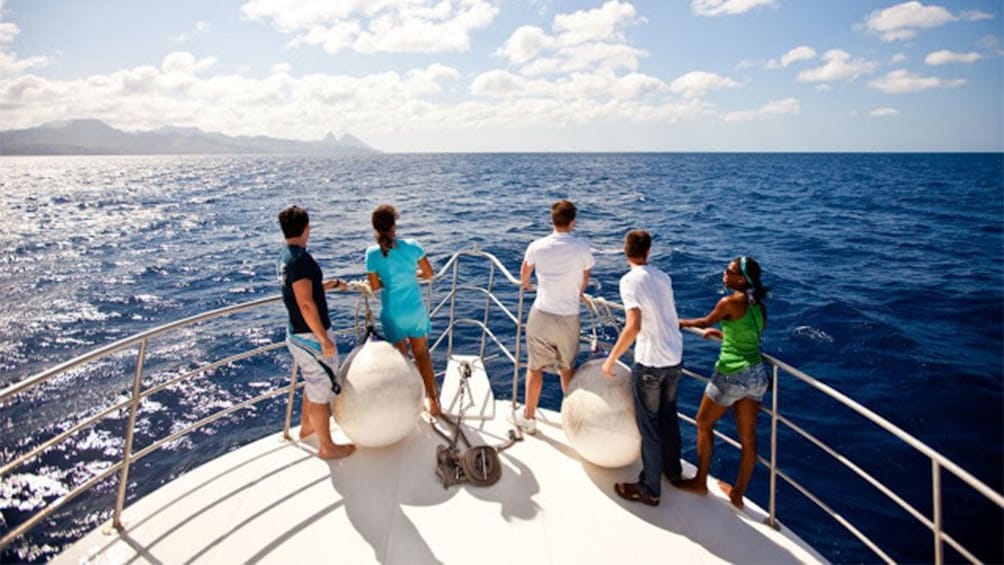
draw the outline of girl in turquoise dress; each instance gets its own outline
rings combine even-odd
[[[366,252],[366,268],[370,287],[374,292],[382,288],[380,320],[386,339],[397,346],[406,357],[409,344],[416,366],[421,374],[427,395],[430,415],[437,416],[441,413],[427,337],[431,329],[429,316],[418,282],[419,278],[428,279],[433,276],[433,271],[422,247],[413,239],[397,239],[396,234],[396,219],[400,216],[393,206],[384,204],[377,207],[372,214],[372,221],[378,245],[369,247]]]
[[[756,423],[761,401],[770,383],[760,349],[760,339],[767,323],[767,311],[764,303],[768,290],[761,282],[761,267],[752,257],[742,256],[731,261],[723,272],[723,283],[732,293],[720,299],[713,310],[701,319],[680,319],[680,327],[706,328],[703,333],[704,337],[722,339],[721,351],[711,380],[706,387],[696,418],[698,463],[697,475],[691,479],[675,482],[675,486],[701,494],[707,493],[707,478],[709,474],[714,438],[713,432],[716,421],[733,406],[737,432],[742,446],[737,481],[731,485],[720,481],[719,485],[737,508],[743,508],[743,498],[756,463]],[[721,330],[709,327],[720,322]]]

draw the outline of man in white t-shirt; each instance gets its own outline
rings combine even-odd
[[[635,402],[636,421],[640,432],[643,468],[636,483],[615,483],[615,492],[623,498],[654,506],[658,505],[661,492],[661,474],[674,483],[681,479],[680,434],[676,403],[677,387],[682,370],[682,342],[671,279],[666,273],[647,263],[652,242],[650,235],[640,229],[626,234],[624,248],[631,270],[620,279],[620,294],[626,313],[625,326],[603,367],[604,373],[612,379],[615,363],[637,339],[631,376]]]
[[[588,244],[570,234],[575,224],[576,206],[568,200],[558,200],[551,205],[551,214],[554,231],[550,235],[533,241],[527,248],[521,270],[522,288],[530,290],[531,275],[536,271],[537,283],[537,294],[529,314],[526,326],[526,336],[528,355],[528,367],[525,388],[525,412],[516,415],[516,422],[522,430],[533,435],[536,431],[535,412],[541,392],[544,369],[559,373],[563,392],[572,376],[574,360],[579,350],[580,326],[579,314],[581,296],[588,282],[594,260]]]

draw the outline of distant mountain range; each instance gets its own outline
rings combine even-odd
[[[67,121],[51,122],[29,129],[0,131],[0,155],[143,154],[208,154],[249,153],[326,155],[379,153],[350,133],[339,137],[329,132],[321,141],[304,141],[255,136],[243,136],[233,137],[218,133],[205,132],[197,128],[163,127],[156,130],[129,132],[116,129],[97,119],[81,119]]]

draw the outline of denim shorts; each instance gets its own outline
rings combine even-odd
[[[739,400],[745,398],[749,398],[760,403],[769,385],[769,379],[763,363],[756,363],[736,373],[726,375],[715,371],[705,390],[705,395],[720,406],[730,406]]]

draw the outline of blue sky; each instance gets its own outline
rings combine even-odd
[[[1004,151],[1004,5],[998,0],[955,0],[941,3],[849,0],[248,0],[238,1],[0,0],[0,129],[24,128],[55,120],[89,117],[129,130],[153,129],[169,124],[226,133],[318,140],[329,131],[351,134],[384,151]]]

